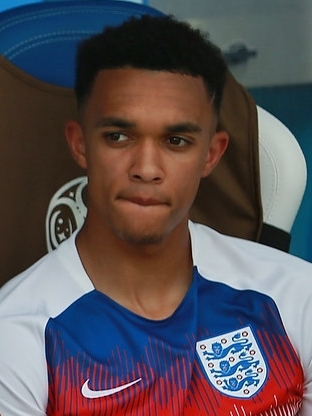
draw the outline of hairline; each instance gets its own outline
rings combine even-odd
[[[155,72],[170,73],[179,75],[183,75],[202,79],[203,83],[206,93],[208,102],[212,104],[213,111],[217,121],[219,117],[220,110],[216,108],[215,101],[214,102],[215,95],[215,91],[211,95],[210,87],[204,77],[200,74],[196,75],[191,74],[184,70],[180,69],[152,69],[145,67],[132,65],[128,65],[116,66],[107,66],[98,69],[94,76],[92,83],[88,91],[85,95],[80,101],[80,103],[76,97],[78,113],[81,116],[84,111],[86,107],[87,103],[91,96],[94,88],[95,82],[97,78],[102,71],[110,70],[127,69],[135,69],[145,71]]]

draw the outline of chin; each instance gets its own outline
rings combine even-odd
[[[154,245],[159,243],[164,239],[164,235],[159,233],[148,231],[150,232],[140,232],[132,230],[119,230],[118,232],[119,238],[120,238],[124,241],[132,245]]]
[[[173,218],[169,216],[162,216],[162,218],[155,216],[152,218],[146,218],[142,215],[137,215],[129,219],[129,217],[125,219],[120,216],[111,220],[108,224],[115,235],[121,240],[132,245],[155,245],[163,242],[172,231],[181,221],[177,218]]]
[[[162,224],[162,227],[160,224],[156,225],[155,221],[143,224],[138,222],[134,220],[132,223],[110,223],[110,226],[113,232],[118,238],[127,243],[133,245],[151,245],[160,243],[165,237],[168,233],[167,227]]]

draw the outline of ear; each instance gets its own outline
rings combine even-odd
[[[68,145],[73,158],[81,168],[86,169],[87,167],[86,154],[85,147],[85,143],[83,131],[79,123],[73,120],[69,120],[66,124],[65,132]]]
[[[227,132],[223,131],[217,131],[213,136],[210,141],[209,149],[208,150],[206,160],[202,174],[202,177],[207,177],[218,163],[225,151],[228,145],[229,140],[229,136]]]

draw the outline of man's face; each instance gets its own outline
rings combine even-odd
[[[95,231],[108,230],[121,239],[132,244],[154,244],[161,241],[178,225],[187,223],[189,209],[195,197],[201,177],[208,175],[226,148],[227,138],[225,133],[214,134],[215,120],[212,103],[208,96],[202,79],[168,72],[125,68],[101,71],[97,76],[90,96],[83,111],[81,129],[78,125],[67,127],[68,140],[73,154],[80,166],[87,169],[89,181],[88,192],[88,209],[89,223],[93,224]]]

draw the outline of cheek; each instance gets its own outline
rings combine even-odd
[[[191,200],[192,201],[195,197],[197,193],[202,174],[203,167],[199,164],[195,165],[185,165],[177,170],[176,175],[176,179],[175,179],[177,190],[180,196],[180,200],[186,203]]]
[[[206,149],[202,149],[202,151],[194,160],[190,160],[188,164],[184,167],[184,172],[187,174],[188,180],[194,184],[195,183],[199,184],[200,181],[207,169],[207,161],[209,158],[209,156],[207,156],[208,150]]]
[[[118,157],[113,153],[109,152],[106,150],[99,147],[91,148],[87,155],[88,165],[88,171],[90,178],[96,178],[97,181],[101,181],[103,182],[115,176],[119,177],[122,158]]]
[[[102,158],[97,157],[95,158],[90,158],[88,161],[88,186],[90,198],[94,199],[98,198],[100,202],[101,201],[106,198],[109,192],[109,189],[114,181],[112,175],[116,172],[110,168],[110,165],[104,162]]]

